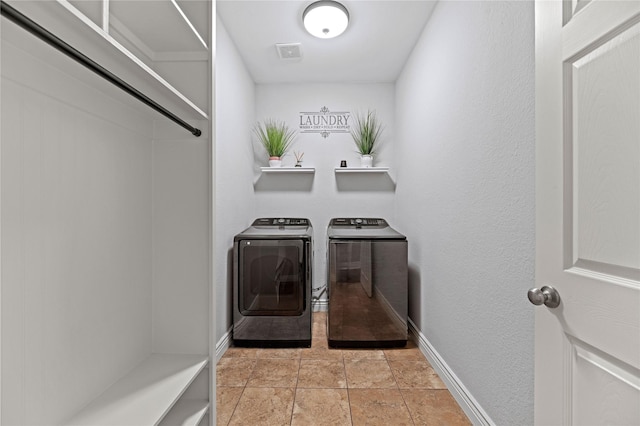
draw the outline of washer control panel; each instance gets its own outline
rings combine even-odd
[[[252,226],[267,226],[271,227],[294,226],[309,226],[309,220],[305,218],[259,218],[253,222]]]
[[[330,226],[337,227],[345,226],[346,227],[378,227],[380,228],[388,226],[387,222],[383,219],[379,218],[335,218],[330,221]]]

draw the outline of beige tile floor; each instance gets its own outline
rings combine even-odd
[[[323,425],[470,425],[469,421],[423,355],[412,342],[406,348],[383,350],[344,350],[328,348],[326,336],[326,313],[314,312],[312,348],[280,349],[229,348],[217,365],[217,425],[298,425],[302,426]]]

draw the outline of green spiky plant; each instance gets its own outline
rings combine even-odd
[[[351,135],[357,148],[357,151],[362,155],[372,155],[379,144],[379,137],[383,129],[382,125],[378,120],[375,111],[369,111],[365,114],[357,114],[355,117],[355,128],[351,131]]]
[[[272,119],[266,119],[263,125],[257,123],[254,129],[254,131],[270,157],[283,157],[289,149],[296,135],[295,130],[290,130],[286,124]]]

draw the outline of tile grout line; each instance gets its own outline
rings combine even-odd
[[[291,413],[289,425],[291,426],[293,422],[293,415],[295,410],[295,406],[296,400],[298,396],[298,387],[300,371],[302,358],[302,352],[299,352],[298,363],[298,370],[296,376],[296,381],[295,385],[293,389],[294,395],[291,411]]]
[[[342,360],[342,364],[344,373],[345,381],[345,388],[347,392],[347,400],[349,411],[349,419],[352,426],[353,424],[353,417],[351,404],[350,397],[351,397],[349,389],[349,385],[346,370],[346,366],[344,357],[344,353],[341,349]]]
[[[394,379],[394,382],[399,393],[405,408],[413,425],[415,425],[415,421],[414,421],[412,413],[407,404],[401,389],[398,383],[398,379],[396,375],[391,367],[390,361],[388,357],[386,352],[383,351],[383,353],[389,369]]]
[[[245,392],[248,384],[257,366],[257,351],[256,354],[256,358],[250,373],[247,378],[246,382],[245,382],[239,397],[236,403],[227,423],[228,426],[231,422],[237,409],[240,404],[241,399]]]
[[[239,405],[246,388],[246,383],[245,386],[242,387],[242,392],[241,392],[239,397],[229,418],[226,424],[228,426],[233,418],[233,416]]]

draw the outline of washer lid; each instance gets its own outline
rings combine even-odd
[[[399,233],[389,226],[386,220],[379,218],[333,218],[330,222],[327,232],[328,239],[387,239],[406,240],[405,236]]]
[[[242,239],[254,238],[277,239],[279,238],[284,239],[301,238],[310,239],[313,233],[312,226],[309,220],[305,218],[260,218],[255,220],[251,226],[235,236],[234,241]]]

